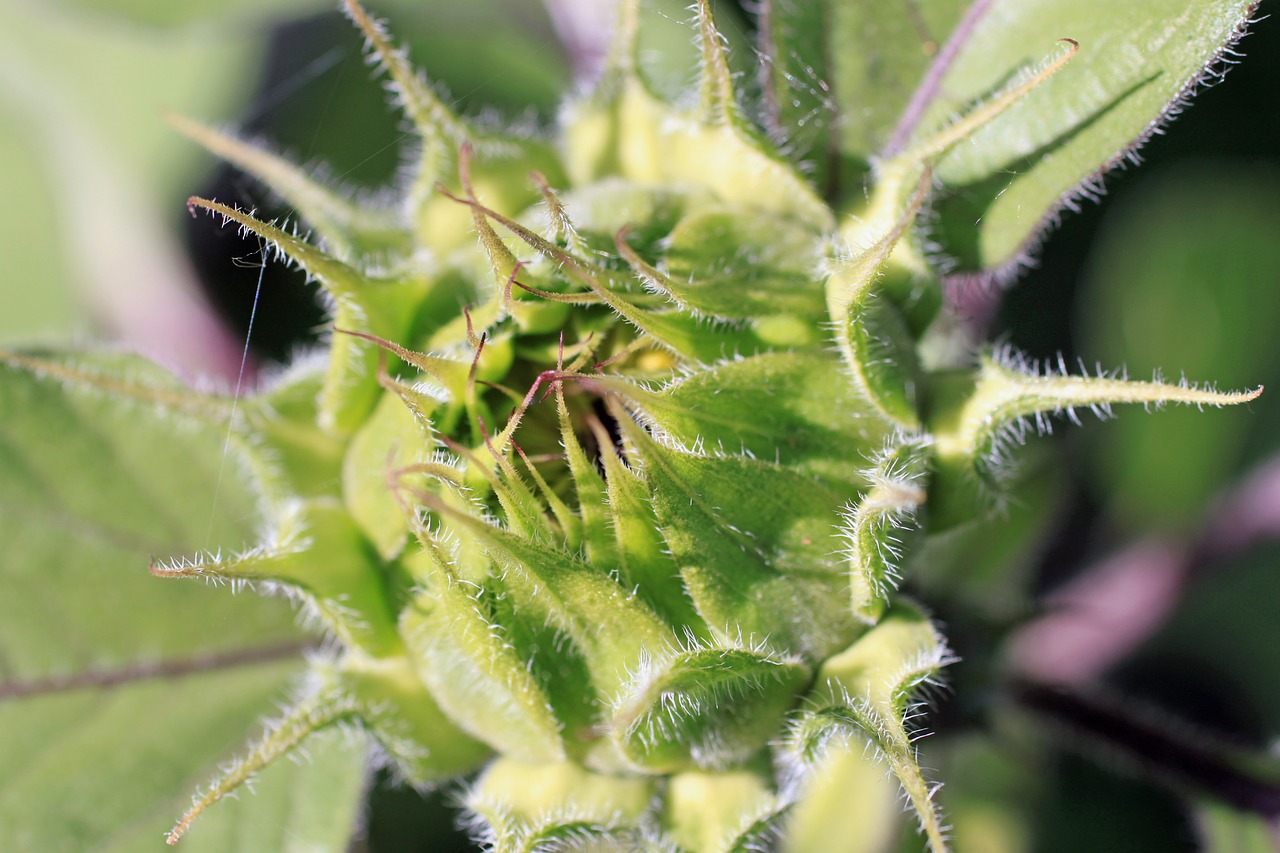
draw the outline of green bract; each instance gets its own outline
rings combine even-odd
[[[895,589],[921,539],[987,520],[1006,492],[1012,445],[1052,414],[1125,402],[1227,405],[1256,396],[1039,370],[1002,351],[952,363],[929,357],[943,301],[937,256],[988,269],[1011,261],[1047,218],[1182,96],[1247,18],[1247,2],[1161,2],[1171,34],[1148,44],[1105,3],[932,3],[932,31],[955,34],[931,62],[911,49],[894,3],[766,2],[763,130],[736,88],[706,0],[695,5],[702,60],[698,97],[684,108],[653,93],[636,58],[641,3],[622,3],[617,43],[605,74],[590,93],[566,105],[560,129],[547,139],[480,128],[454,113],[354,0],[346,4],[420,139],[420,156],[399,205],[376,209],[338,196],[277,155],[183,119],[178,129],[273,187],[313,231],[309,238],[216,201],[190,202],[265,239],[315,280],[333,309],[333,338],[325,360],[301,365],[259,395],[239,401],[193,392],[147,366],[108,357],[5,356],[5,404],[63,405],[61,419],[109,420],[134,407],[184,422],[194,443],[229,428],[232,475],[219,500],[259,516],[263,537],[244,551],[157,560],[153,575],[227,581],[286,591],[334,638],[290,711],[204,792],[169,835],[174,843],[205,808],[316,733],[342,724],[367,733],[404,778],[421,786],[474,773],[464,801],[494,850],[829,850],[853,813],[858,829],[837,838],[845,850],[879,850],[899,810],[882,773],[896,778],[934,851],[946,849],[944,823],[914,749],[916,694],[950,659],[928,615]],[[168,554],[199,545],[201,531],[176,530],[159,544]],[[902,60],[888,77],[876,76],[877,51]],[[841,123],[822,120],[829,96],[845,110]],[[1121,62],[1135,44],[1152,46],[1139,62]],[[890,35],[865,45],[871,23]]]

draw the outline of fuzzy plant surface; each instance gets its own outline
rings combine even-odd
[[[918,826],[916,848],[949,849],[945,797],[917,755],[928,691],[953,657],[925,606],[897,589],[915,575],[997,577],[1000,555],[948,550],[974,531],[999,552],[1010,514],[1051,503],[1016,459],[1027,435],[1086,408],[1107,416],[1114,404],[1227,406],[1258,394],[1046,367],[976,341],[945,307],[944,276],[1012,277],[1058,214],[1097,192],[1099,177],[1161,128],[1242,34],[1254,5],[1240,0],[1154,0],[1136,7],[1097,0],[941,0],[921,4],[834,0],[764,0],[758,79],[735,78],[707,0],[692,7],[701,61],[697,89],[670,103],[647,80],[639,40],[646,4],[623,0],[607,68],[591,89],[566,101],[555,129],[509,128],[457,115],[368,11],[352,0],[344,5],[417,139],[418,153],[394,194],[360,197],[327,186],[265,145],[179,118],[177,129],[270,187],[297,212],[297,222],[269,222],[220,201],[192,197],[190,207],[253,234],[313,279],[333,317],[329,343],[250,396],[193,389],[142,359],[107,351],[3,353],[3,535],[35,557],[0,603],[7,681],[0,712],[5,732],[36,731],[0,757],[0,775],[21,772],[34,796],[0,798],[0,819],[19,844],[111,837],[111,849],[142,849],[159,804],[192,790],[218,753],[216,732],[252,731],[263,700],[292,678],[294,699],[173,818],[167,841],[199,849],[342,849],[357,806],[367,747],[407,783],[425,788],[465,779],[458,800],[477,837],[491,850],[876,851],[895,843],[905,805]],[[84,750],[38,751],[42,738],[84,726],[82,748],[112,713],[169,742],[103,768],[147,777],[147,791],[96,789],[98,813],[71,827],[32,807]],[[64,625],[44,625],[24,592],[84,561],[103,566]],[[187,610],[177,578],[288,596],[326,640],[317,647],[254,597],[225,595]],[[137,624],[132,644],[100,653],[97,611]],[[179,678],[180,687],[113,686],[111,668]],[[140,549],[154,555],[150,576],[117,583]],[[261,795],[219,803],[256,776]],[[311,764],[277,762],[311,746]]]

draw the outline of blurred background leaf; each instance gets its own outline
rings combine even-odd
[[[229,116],[252,79],[254,49],[261,40],[262,18],[256,27],[149,29],[102,11],[87,12],[82,8],[8,0],[0,5],[0,137],[9,156],[0,161],[0,181],[6,188],[0,247],[7,259],[5,282],[0,290],[0,337],[46,339],[84,333],[95,325],[193,369],[206,364],[212,373],[227,372],[236,347],[207,316],[165,207],[166,190],[190,175],[198,159],[174,144],[159,115],[165,106],[197,107],[215,117]],[[185,336],[192,347],[184,354],[177,345]],[[22,188],[24,196],[11,195],[9,187]]]
[[[1264,165],[1199,163],[1148,171],[1123,200],[1111,206],[1087,267],[1077,311],[1081,358],[1089,365],[1125,365],[1133,378],[1148,378],[1156,371],[1169,378],[1214,383],[1222,388],[1279,387],[1280,264],[1280,170]],[[1266,394],[1251,406],[1253,417],[1223,418],[1188,410],[1162,412],[1158,417],[1124,417],[1096,432],[1088,448],[1097,490],[1108,497],[1109,509],[1128,529],[1178,529],[1195,520],[1218,491],[1277,446],[1272,426],[1280,415],[1280,395]]]
[[[1268,822],[1254,815],[1243,814],[1212,803],[1203,803],[1197,807],[1197,818],[1205,853],[1272,853],[1280,844],[1280,827],[1274,822]]]
[[[193,790],[212,776],[215,765],[241,749],[250,728],[286,698],[303,669],[303,652],[314,640],[298,628],[287,604],[255,596],[234,596],[200,585],[156,581],[147,572],[148,559],[195,553],[195,549],[240,549],[255,542],[256,501],[238,451],[225,448],[222,425],[162,413],[152,401],[124,399],[95,384],[5,364],[0,370],[0,538],[5,552],[0,581],[0,850],[164,850],[163,833],[185,809]],[[342,849],[355,822],[367,768],[361,743],[329,739],[315,743],[313,767],[285,763],[262,776],[263,794],[225,811],[191,834],[196,850]],[[47,369],[90,374],[109,365],[116,375],[172,389],[160,372],[136,358],[60,358]]]

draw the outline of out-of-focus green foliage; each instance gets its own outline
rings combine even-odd
[[[157,382],[160,373],[140,359],[67,357],[39,377],[3,367],[0,410],[9,413],[0,424],[0,539],[7,553],[24,557],[6,561],[0,608],[0,730],[14,734],[0,753],[0,847],[10,850],[159,850],[173,810],[183,808],[191,786],[244,735],[244,720],[271,713],[299,672],[298,651],[307,638],[282,603],[221,594],[216,589],[158,583],[145,572],[148,559],[175,546],[240,549],[253,540],[250,521],[257,498],[247,488],[244,456],[237,447],[224,457],[222,430],[156,416],[157,400],[187,394],[181,384]],[[338,737],[317,743],[312,767],[283,764],[262,777],[262,796],[247,799],[193,836],[194,849],[282,850],[337,846],[350,832],[364,773],[362,750]],[[134,386],[137,397],[119,396],[122,383]]]
[[[1280,355],[1276,332],[1280,325],[1280,187],[1280,172],[1261,166],[1183,167],[1144,177],[1104,219],[1104,229],[1090,261],[1076,324],[1081,338],[1080,355],[1088,365],[1124,364],[1130,376],[1212,376],[1226,386],[1243,383],[1276,387],[1280,380]],[[1280,398],[1269,394],[1252,404],[1256,416],[1231,422],[1197,419],[1192,412],[1171,412],[1160,419],[1128,419],[1096,433],[1089,449],[1098,487],[1127,525],[1175,528],[1191,523],[1220,489],[1247,466],[1276,449],[1274,429]]]
[[[298,16],[329,15],[338,32],[347,34],[326,0],[218,3],[167,3],[139,0],[44,3],[9,0],[0,6],[0,183],[6,200],[0,213],[0,251],[6,259],[6,276],[0,284],[0,341],[52,341],[91,334],[119,337],[194,374],[234,374],[235,343],[219,339],[180,242],[184,199],[197,187],[208,160],[164,121],[166,110],[214,123],[241,121],[274,28]],[[566,63],[542,6],[523,0],[488,0],[464,4],[402,2],[397,13],[415,50],[437,57],[440,82],[457,94],[500,107],[512,116],[533,105],[547,113],[569,83]],[[258,120],[267,114],[276,140],[305,159],[325,160],[340,174],[375,182],[388,180],[400,156],[403,135],[373,87],[358,44],[346,42],[325,51],[260,97]]]
[[[182,106],[208,112],[214,119],[228,116],[237,108],[242,90],[251,85],[259,28],[213,30],[191,27],[152,31],[113,17],[50,4],[8,2],[0,6],[0,137],[6,156],[0,159],[0,184],[6,200],[0,218],[0,248],[6,259],[6,277],[0,289],[0,334],[7,339],[58,336],[86,330],[92,315],[119,329],[127,324],[120,314],[129,304],[145,315],[149,299],[167,307],[191,300],[189,277],[169,226],[163,198],[198,162],[194,153],[174,146],[160,115],[164,107]]]

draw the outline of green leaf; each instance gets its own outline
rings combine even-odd
[[[383,559],[394,559],[402,550],[408,537],[409,527],[405,512],[398,503],[391,479],[395,469],[427,460],[430,448],[422,427],[400,397],[392,393],[384,393],[372,413],[351,439],[344,458],[342,484],[345,506]]]
[[[322,359],[307,358],[298,360],[267,386],[250,395],[241,398],[239,409],[245,416],[245,434],[253,436],[252,440],[265,462],[256,473],[266,498],[274,503],[281,503],[293,498],[329,497],[341,476],[344,444],[318,427],[318,403],[324,380],[324,364]]]
[[[848,0],[767,0],[762,36],[769,61],[766,93],[775,130],[787,139],[796,156],[814,164],[814,182],[826,191],[853,197],[862,191],[859,179],[875,155],[884,149],[932,61],[972,0],[938,0],[934,2],[871,3]]]
[[[830,144],[837,107],[830,93],[829,60],[826,52],[827,2],[818,0],[763,0],[760,39],[767,62],[763,79],[767,122],[772,133],[785,139],[797,157],[813,162],[815,186],[826,192],[834,166]]]
[[[376,739],[404,779],[416,787],[437,784],[475,769],[489,754],[489,748],[454,726],[424,684],[408,655],[370,658],[355,650],[347,652],[332,668],[322,661],[313,663],[310,684],[316,686],[314,715],[307,707],[310,697],[304,697],[293,710],[302,715],[300,734],[307,738],[311,733],[347,721],[356,721]],[[312,718],[318,723],[307,728]]]
[[[681,445],[772,460],[818,476],[845,491],[862,485],[866,457],[879,447],[889,428],[860,396],[833,356],[825,353],[776,352],[724,362],[675,380],[656,391],[609,375],[583,378],[584,384],[616,393],[638,410],[642,420]]]
[[[301,649],[308,643],[281,602],[230,596],[224,591],[158,580],[145,571],[149,558],[252,543],[257,501],[237,442],[226,444],[225,427],[181,408],[180,385],[139,360],[83,357],[48,360],[45,371],[33,370],[34,360],[5,360],[0,375],[0,538],[5,547],[0,604],[0,846],[16,849],[148,849],[162,847],[162,832],[186,805],[192,788],[211,772],[211,764],[232,752],[299,670]],[[363,772],[360,751],[323,748],[317,769],[333,774],[319,792],[305,768],[284,767],[265,776],[270,798],[255,805],[249,800],[214,820],[209,843],[262,827],[292,827],[324,849],[343,849]],[[125,395],[107,381],[91,383],[92,370],[131,365],[139,385],[175,396],[171,403]],[[264,829],[262,849],[279,849],[282,837]],[[313,805],[326,815],[312,822]]]
[[[644,602],[634,596],[603,568],[590,564],[558,545],[526,539],[469,513],[424,495],[422,500],[440,515],[442,522],[464,538],[474,538],[498,565],[497,574],[516,573],[532,598],[526,605],[544,612],[549,622],[564,631],[582,652],[597,690],[609,695],[625,681],[627,668],[635,664],[645,649],[660,648],[673,637],[669,629]]]
[[[169,122],[174,128],[229,164],[253,176],[279,196],[306,223],[315,230],[323,243],[342,259],[349,260],[362,252],[369,253],[381,250],[402,255],[411,250],[408,230],[395,211],[364,204],[348,199],[321,183],[300,166],[293,163],[264,144],[211,128],[185,117],[170,115]]]
[[[512,638],[513,628],[495,612],[505,590],[467,585],[436,567],[429,590],[418,596],[400,617],[401,631],[414,659],[420,677],[442,707],[468,733],[487,742],[506,756],[542,763],[565,759],[565,749],[559,723],[545,689]]]
[[[253,721],[273,712],[283,684],[299,674],[299,661],[264,658],[259,661],[204,660],[204,670],[145,674],[141,670],[133,680],[60,688],[26,696],[0,695],[0,731],[4,732],[0,755],[0,845],[9,850],[100,851],[123,853],[166,850],[164,834],[190,802],[191,794],[252,730]],[[197,851],[345,850],[357,816],[367,757],[363,742],[336,735],[309,741],[310,762],[280,762],[258,775],[253,793],[219,805],[193,827],[182,846]]]
[[[622,318],[672,351],[706,364],[740,353],[768,349],[768,343],[752,327],[710,322],[703,318],[677,310],[654,311],[639,307],[611,288],[601,270],[590,263],[576,257],[522,224],[472,199],[458,199],[472,208],[477,214],[475,222],[477,228],[487,227],[486,220],[495,221],[529,246],[560,265],[569,278],[588,289]],[[618,239],[619,249],[625,247],[625,241]]]
[[[791,809],[783,842],[779,847],[785,853],[826,853],[833,850],[842,853],[881,853],[892,849],[891,842],[900,827],[902,810],[897,784],[880,763],[869,760],[859,742],[851,748],[830,750],[814,765],[810,767]]]
[[[514,853],[629,853],[633,851],[646,849],[646,834],[637,827],[615,825],[612,821],[593,821],[571,818],[538,820],[524,832],[518,843],[510,846],[499,845],[497,849]]]
[[[364,65],[359,34],[335,13],[312,19],[293,41],[294,60],[284,73],[293,75],[294,83],[285,90],[276,89],[271,110],[251,123],[292,159],[303,162],[309,172],[330,176],[336,189],[362,196],[361,188],[387,186],[414,147],[405,135],[402,115],[388,108],[386,95],[372,84]],[[369,4],[370,12],[393,20],[396,37],[412,56],[422,61],[433,83],[461,115],[473,115],[485,109],[513,116],[535,109],[539,115],[551,115],[570,79],[566,53],[557,49],[555,33],[541,5],[521,0],[480,0],[465,4],[420,3],[415,0],[378,0]],[[216,117],[174,102],[168,106],[203,122]],[[341,4],[331,0],[320,11],[333,13]],[[194,178],[189,178],[182,190],[190,192]],[[521,174],[516,181],[521,188],[528,184]]]
[[[1030,575],[1064,508],[1072,494],[1065,463],[1050,445],[1024,449],[1014,479],[1007,488],[1016,498],[1005,503],[998,514],[986,515],[933,535],[931,512],[926,535],[920,538],[906,558],[902,572],[929,601],[986,616],[993,621],[1019,620],[1031,605]]]
[[[273,538],[247,551],[219,558],[187,557],[153,562],[151,572],[158,577],[198,579],[216,583],[279,584],[347,647],[358,647],[377,658],[402,652],[383,572],[355,522],[335,498],[290,503],[273,524]]]
[[[145,572],[149,559],[220,547],[239,548],[253,544],[256,497],[245,474],[246,460],[234,443],[224,448],[225,432],[182,414],[158,410],[155,402],[116,397],[110,387],[95,387],[46,372],[37,375],[7,362],[0,368],[0,396],[6,416],[0,427],[0,492],[9,592],[0,603],[0,642],[6,650],[6,678],[32,679],[81,670],[130,665],[139,661],[234,650],[302,639],[279,603],[240,600],[189,585],[159,582]],[[124,627],[115,614],[146,614]],[[96,360],[79,356],[77,366],[92,366]],[[227,631],[220,621],[233,620],[235,631]]]
[[[777,849],[783,823],[790,811],[789,804],[779,799],[764,775],[750,770],[735,769],[717,773],[691,771],[674,775],[668,783],[664,820],[668,836],[681,850],[726,853]]]
[[[717,204],[714,195],[708,189],[685,185],[658,185],[633,183],[615,178],[607,178],[600,181],[574,187],[563,192],[560,198],[565,212],[582,240],[586,241],[595,252],[610,253],[615,250],[618,232],[626,230],[627,244],[642,258],[655,258],[662,254],[663,241],[681,219],[692,212]]]
[[[744,826],[722,846],[726,853],[753,853],[760,850],[777,850],[781,840],[789,829],[792,805],[784,803],[765,804],[753,814],[749,814]]]
[[[636,589],[637,593],[656,613],[685,634],[704,638],[708,635],[705,623],[696,611],[681,581],[680,574],[662,536],[648,483],[635,471],[627,467],[608,443],[602,443],[600,455],[606,476],[607,504],[611,511],[613,533],[617,541],[618,571],[624,585]]]
[[[909,321],[880,280],[896,258],[899,266],[911,264],[905,258],[914,254],[909,242],[901,242],[923,202],[929,185],[929,169],[904,168],[876,191],[866,218],[850,220],[842,234],[849,244],[846,252],[830,261],[825,293],[829,316],[844,363],[861,396],[889,423],[912,430],[918,423],[919,363]],[[914,190],[908,198],[902,196],[903,189],[909,187],[914,178]]]
[[[330,347],[328,372],[320,400],[320,425],[331,434],[346,436],[359,428],[377,404],[381,391],[375,378],[379,355],[372,342],[378,338],[394,340],[405,338],[411,330],[415,314],[440,282],[428,280],[419,274],[385,277],[368,276],[361,268],[346,263],[273,222],[265,222],[248,213],[219,202],[194,197],[188,198],[188,210],[201,209],[221,218],[224,225],[234,223],[257,236],[315,280],[333,302],[334,327],[359,334],[336,335]]]
[[[492,762],[469,789],[465,801],[467,808],[486,822],[494,837],[495,849],[503,851],[643,850],[635,829],[644,819],[655,797],[656,779],[593,773],[574,763],[527,764],[504,757]]]
[[[252,791],[208,814],[183,839],[183,849],[198,853],[257,850],[308,853],[327,850],[342,851],[349,849],[350,837],[361,818],[362,797],[369,765],[365,739],[338,731],[319,734],[308,740],[303,760],[276,763],[255,777]],[[139,832],[139,843],[121,844],[120,852],[144,850]]]
[[[791,314],[813,323],[824,316],[823,294],[815,281],[820,262],[820,241],[812,230],[772,217],[744,214],[727,207],[700,210],[682,219],[666,239],[666,278],[648,283],[667,292],[679,303],[697,312],[727,320],[740,320],[775,314]]]
[[[963,269],[991,269],[1017,264],[1059,213],[1098,193],[1098,175],[1114,166],[1164,124],[1217,58],[1239,35],[1255,4],[1249,0],[1154,0],[1136,7],[1097,0],[995,0],[964,34],[955,57],[930,93],[904,145],[918,144],[1050,56],[1058,39],[1071,38],[1080,44],[1079,54],[1068,66],[937,161],[936,174],[945,195],[937,207],[942,221],[936,236],[945,252],[957,258]]]
[[[798,660],[780,656],[760,647],[697,645],[671,654],[658,653],[643,661],[630,684],[626,685],[614,702],[611,725],[615,739],[628,760],[650,772],[667,773],[691,767],[718,769],[740,764],[766,744],[812,672]]]
[[[899,603],[873,628],[844,651],[826,660],[818,671],[810,705],[794,718],[783,745],[783,764],[796,784],[803,784],[808,771],[832,751],[856,750],[858,741],[870,744],[898,779],[921,822],[922,830],[936,853],[944,852],[943,829],[932,797],[936,789],[926,784],[906,721],[918,688],[934,678],[949,658],[943,640],[925,616],[911,606]]]
[[[697,609],[716,638],[724,642],[768,640],[773,649],[817,660],[848,643],[856,630],[843,590],[848,581],[833,555],[835,528],[841,497],[809,477],[774,463],[739,457],[708,457],[670,448],[650,437],[626,414],[619,419],[643,466],[663,534]]]
[[[927,441],[905,439],[898,443],[889,443],[879,456],[870,472],[871,487],[857,502],[846,508],[844,535],[846,539],[851,592],[850,605],[854,614],[873,625],[889,604],[890,593],[900,579],[901,565],[908,539],[914,539],[919,527],[916,512],[928,497],[925,488],[930,460]]]
[[[561,441],[563,445],[581,518],[582,536],[589,561],[598,565],[615,565],[620,558],[616,540],[616,529],[609,529],[616,516],[610,513],[607,497],[608,487],[592,460],[588,457],[574,430],[561,385],[556,385],[556,395]],[[599,443],[605,445],[612,443],[606,440]],[[567,544],[573,545],[572,539],[568,539]]]
[[[328,11],[332,4],[321,0],[269,0],[265,3],[246,0],[196,0],[179,4],[168,3],[163,0],[72,0],[68,5],[82,7],[83,11],[115,20],[117,26],[124,22],[160,27],[177,27],[195,25],[207,25],[212,22],[240,19],[257,20],[267,23],[266,18],[285,15],[312,14],[322,11]]]
[[[686,357],[696,363],[708,365],[746,353],[768,350],[770,342],[757,332],[759,323],[746,324],[739,326],[716,322],[678,311],[656,312],[638,309],[616,297],[612,306],[617,313],[643,333],[651,336],[654,341],[677,355]]]

